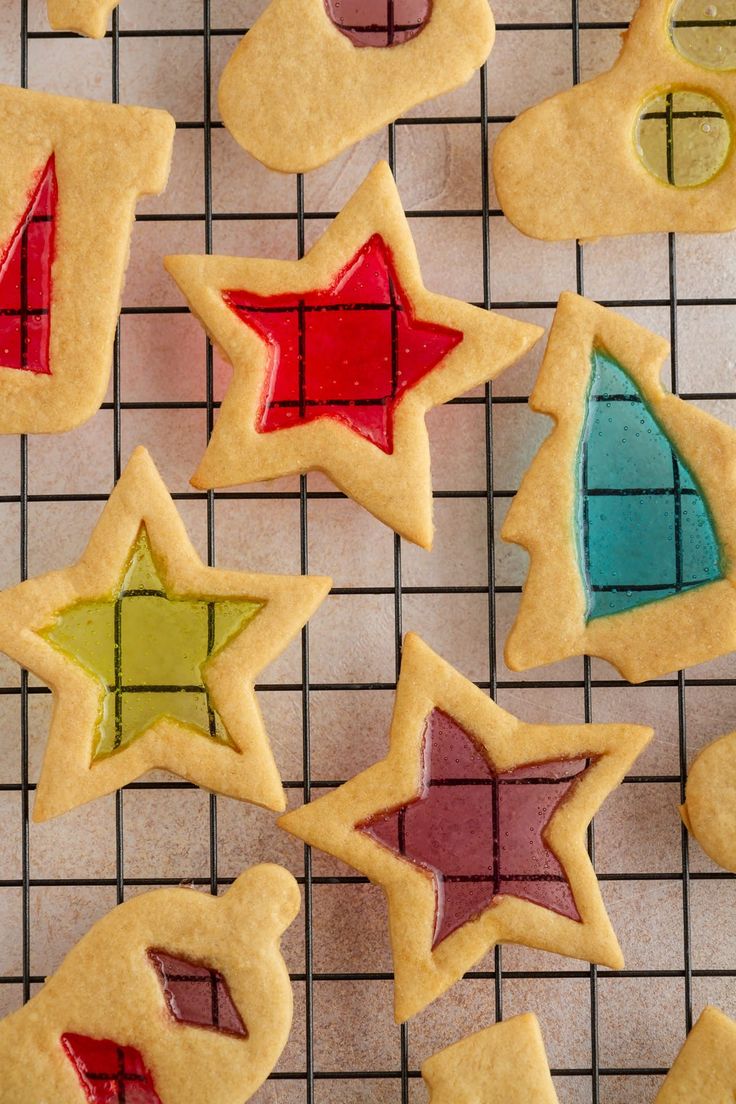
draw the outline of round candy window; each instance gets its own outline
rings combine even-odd
[[[736,69],[736,0],[720,0],[713,2],[706,0],[676,0],[670,13],[670,36],[677,51],[688,60],[703,67],[720,70]]]
[[[335,25],[356,47],[392,47],[406,42],[420,34],[429,21],[432,11],[432,0],[325,0],[325,6],[328,16]]]
[[[713,99],[701,93],[683,89],[676,89],[655,96],[644,105],[637,120],[635,138],[637,151],[643,163],[652,174],[667,184],[678,187],[692,187],[704,184],[715,176],[726,162],[731,146],[731,127],[721,107]]]

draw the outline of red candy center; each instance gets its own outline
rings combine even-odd
[[[423,749],[424,773],[422,794],[416,801],[371,819],[358,828],[412,863],[429,871],[435,879],[437,906],[434,946],[483,912],[500,895],[516,896],[579,922],[580,918],[565,872],[543,837],[546,827],[586,767],[586,760],[561,760],[523,766],[506,773],[496,773],[484,753],[467,732],[448,715],[435,708],[427,720]]]
[[[239,290],[222,292],[226,304],[268,342],[272,354],[257,427],[261,433],[292,427],[326,416],[340,421],[387,453],[393,452],[393,412],[405,393],[438,365],[463,338],[462,333],[443,326],[417,320],[400,285],[390,251],[379,235],[373,236],[326,290],[261,297]]]
[[[357,47],[389,47],[399,45],[419,35],[432,17],[432,0],[324,0],[327,14],[336,27]]]
[[[162,1104],[155,1090],[150,1073],[146,1068],[141,1055],[135,1048],[121,1046],[110,1040],[98,1040],[75,1034],[67,1033],[62,1036],[61,1043],[77,1073],[89,1104]]]
[[[49,350],[52,285],[51,271],[54,253],[58,189],[54,159],[52,155],[34,186],[27,208],[12,237],[0,254],[0,367],[28,371],[38,374],[50,374]]]

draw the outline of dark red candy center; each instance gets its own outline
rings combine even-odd
[[[161,950],[149,950],[148,956],[158,975],[169,1011],[173,1018],[182,1024],[214,1030],[243,1038],[248,1038],[247,1029],[232,999],[226,980],[220,972],[204,965],[175,957]]]
[[[324,0],[327,14],[336,27],[357,47],[388,47],[402,44],[419,35],[432,17],[432,0]]]
[[[437,908],[434,946],[483,912],[500,895],[519,897],[576,921],[580,918],[565,872],[544,838],[546,827],[586,766],[585,760],[562,760],[526,765],[506,773],[497,773],[479,744],[452,718],[436,708],[428,718],[424,735],[422,792],[417,799],[404,807],[383,813],[358,827],[383,845],[435,876]]]

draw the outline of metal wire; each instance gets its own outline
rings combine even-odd
[[[520,587],[497,584],[495,560],[495,517],[498,502],[513,497],[514,489],[497,487],[494,478],[494,408],[526,402],[526,395],[495,396],[489,383],[482,395],[454,400],[459,404],[480,404],[485,410],[485,489],[435,492],[435,499],[485,499],[488,564],[487,585],[404,586],[402,579],[402,540],[394,536],[392,586],[334,588],[335,595],[389,595],[393,597],[395,672],[397,678],[401,655],[403,596],[483,594],[488,598],[488,678],[477,684],[495,696],[500,689],[571,689],[581,690],[585,721],[592,720],[595,689],[621,686],[620,679],[593,678],[590,660],[584,660],[582,679],[500,679],[496,642],[496,596],[519,593]],[[143,222],[203,222],[206,252],[212,252],[214,224],[219,221],[293,221],[298,255],[304,255],[306,221],[331,219],[337,212],[306,210],[303,177],[296,176],[296,210],[279,212],[213,211],[212,135],[222,124],[212,119],[212,43],[217,37],[242,35],[247,28],[213,28],[211,21],[210,0],[202,0],[202,26],[192,28],[120,30],[118,12],[113,13],[111,37],[111,100],[119,101],[121,39],[201,38],[203,54],[203,121],[177,121],[178,129],[201,131],[205,171],[202,212],[139,215]],[[21,794],[21,878],[0,880],[0,887],[21,890],[21,976],[0,976],[0,985],[21,985],[24,1002],[43,977],[31,973],[31,889],[38,887],[115,887],[118,902],[123,900],[127,888],[178,884],[179,878],[126,877],[123,793],[117,793],[115,804],[115,877],[31,878],[29,812],[34,785],[29,775],[29,702],[31,695],[50,693],[46,687],[30,686],[24,670],[18,686],[0,687],[0,694],[20,698],[20,782],[0,782],[0,791]],[[318,876],[313,873],[310,849],[305,847],[303,876],[305,968],[291,976],[305,988],[306,1061],[304,1069],[278,1071],[272,1079],[302,1083],[308,1104],[313,1102],[319,1080],[395,1080],[401,1104],[408,1104],[411,1081],[420,1075],[409,1063],[409,1027],[400,1028],[397,1069],[323,1071],[316,1067],[314,1041],[314,987],[332,982],[390,981],[388,972],[316,972],[313,964],[313,887],[320,885],[354,885],[366,882],[359,876]],[[474,209],[425,209],[409,212],[409,218],[477,218],[481,225],[483,298],[477,305],[498,310],[554,308],[555,302],[493,299],[491,220],[502,216],[490,203],[489,125],[509,122],[511,117],[492,113],[488,101],[487,68],[481,71],[478,114],[400,119],[388,129],[389,162],[401,180],[396,148],[397,127],[477,125],[480,132],[481,207]],[[489,986],[490,1019],[504,1016],[504,982],[508,979],[583,979],[589,982],[591,1046],[589,1066],[554,1069],[556,1076],[589,1078],[592,1104],[599,1104],[602,1077],[660,1075],[665,1069],[640,1067],[615,1068],[602,1066],[599,1051],[599,979],[597,967],[568,970],[505,970],[502,949],[496,948],[492,970],[472,970],[467,976]],[[689,871],[688,834],[681,828],[681,871],[600,873],[601,882],[680,882],[684,936],[680,968],[623,970],[610,978],[684,979],[683,1035],[692,1025],[692,987],[694,978],[736,978],[736,969],[697,969],[692,966],[691,882],[732,879],[732,874]],[[301,677],[299,683],[259,684],[259,691],[301,693],[303,780],[286,780],[285,786],[309,801],[313,789],[331,789],[343,783],[340,779],[314,779],[311,768],[310,695],[334,691],[393,690],[396,682],[316,683],[310,677],[308,626],[301,634]],[[208,563],[215,563],[216,543],[215,510],[217,501],[295,500],[299,502],[301,571],[308,572],[309,503],[343,497],[338,491],[311,491],[308,476],[301,477],[298,491],[176,492],[174,499],[206,502]],[[677,309],[682,306],[736,305],[736,298],[682,298],[677,293],[677,240],[670,234],[668,244],[669,297],[601,300],[608,307],[665,307],[669,310],[673,390],[688,399],[736,399],[736,391],[679,392]],[[219,404],[214,399],[213,352],[206,346],[206,398],[202,401],[128,402],[121,398],[121,359],[118,333],[113,361],[112,400],[102,407],[111,411],[114,478],[121,476],[121,414],[128,410],[205,410],[209,436]],[[677,688],[679,774],[633,774],[624,784],[678,783],[683,800],[687,765],[686,693],[689,687],[735,686],[736,679],[679,674],[646,685]],[[27,438],[19,438],[19,493],[0,495],[0,503],[18,504],[20,519],[20,579],[28,576],[28,516],[31,503],[104,502],[103,494],[29,493]],[[580,33],[585,30],[625,30],[627,23],[580,20],[579,0],[571,0],[570,22],[499,23],[499,34],[565,30],[571,37],[571,73],[574,84],[580,80]],[[191,880],[215,892],[232,881],[218,873],[217,797],[209,798],[209,876]],[[29,44],[32,40],[75,38],[59,32],[29,30],[28,0],[19,0],[21,16],[19,84],[27,87]],[[134,781],[127,790],[191,790],[189,783],[172,781]],[[123,315],[187,314],[186,307],[124,307]],[[577,290],[585,292],[583,247],[576,247]],[[591,826],[588,843],[591,856],[595,858],[595,835]]]

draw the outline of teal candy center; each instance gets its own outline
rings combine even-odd
[[[579,508],[577,521],[579,558],[586,591],[588,621],[645,605],[723,578],[722,558],[713,520],[701,489],[669,440],[635,383],[618,362],[601,350],[594,350],[591,356],[591,379],[586,401],[586,415],[578,458]]]

